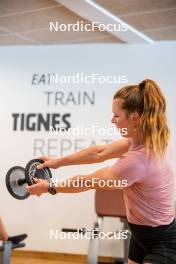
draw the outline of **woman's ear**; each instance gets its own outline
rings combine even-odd
[[[135,121],[139,121],[140,117],[139,113],[135,112],[131,113],[130,117],[132,121],[137,122]]]

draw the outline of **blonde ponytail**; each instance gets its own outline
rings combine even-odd
[[[163,157],[168,144],[168,142],[170,135],[169,129],[167,124],[166,109],[166,101],[163,95],[159,86],[152,80],[147,79],[140,83],[139,86],[140,88],[144,89],[144,107],[142,115],[140,121],[140,133],[146,147],[147,154],[149,154],[150,147],[151,148],[152,148],[155,155],[155,156],[159,156]]]
[[[167,123],[166,110],[166,101],[162,92],[159,86],[152,80],[147,79],[143,81],[138,85],[133,85],[124,87],[115,93],[114,99],[119,98],[123,98],[122,109],[126,110],[128,114],[136,111],[140,114],[139,131],[140,138],[142,142],[145,146],[147,155],[149,155],[151,149],[156,157],[163,157],[165,153],[168,144],[170,133]]]

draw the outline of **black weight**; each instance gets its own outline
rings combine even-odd
[[[14,166],[7,172],[6,179],[6,185],[9,192],[14,198],[21,200],[23,200],[29,197],[30,194],[26,191],[26,187],[27,185],[25,177],[25,171],[23,167],[18,166]]]
[[[39,164],[43,163],[43,161],[39,159],[33,159],[28,162],[25,169],[25,177],[28,184],[29,185],[35,184],[35,182],[34,178],[43,179],[49,181],[49,180],[52,176],[50,169],[48,167],[40,170],[36,168]]]

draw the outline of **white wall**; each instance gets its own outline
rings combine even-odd
[[[0,102],[1,136],[1,166],[0,171],[1,175],[0,184],[1,188],[0,195],[1,200],[0,207],[0,214],[3,218],[10,233],[27,232],[29,235],[26,248],[34,250],[81,253],[86,254],[88,241],[69,241],[49,240],[49,229],[59,229],[63,227],[77,228],[84,227],[90,228],[95,220],[94,205],[94,191],[77,194],[59,194],[55,196],[45,195],[40,198],[32,197],[23,201],[16,200],[10,196],[5,187],[5,175],[9,168],[15,165],[25,166],[28,160],[34,158],[34,141],[39,138],[45,141],[44,153],[48,155],[47,143],[50,138],[54,139],[49,155],[60,155],[61,151],[60,143],[62,139],[69,139],[72,145],[76,139],[81,139],[79,147],[84,148],[90,145],[93,139],[98,144],[102,144],[104,139],[115,139],[111,136],[88,137],[90,136],[69,137],[51,136],[45,131],[12,131],[12,113],[71,113],[70,121],[73,127],[80,123],[85,126],[96,125],[110,127],[112,97],[115,91],[124,84],[103,84],[90,85],[80,84],[63,85],[59,84],[47,85],[31,85],[31,80],[34,73],[45,74],[53,72],[67,75],[81,72],[85,74],[98,73],[105,75],[127,75],[129,83],[137,83],[147,77],[156,80],[161,86],[168,102],[168,113],[172,135],[172,145],[176,145],[175,129],[176,125],[175,117],[176,111],[175,103],[176,101],[175,76],[176,42],[151,45],[83,45],[20,47],[0,47],[0,87],[1,91]],[[63,91],[66,95],[70,90],[76,95],[78,91],[95,92],[95,105],[77,106],[67,105],[63,106],[52,103],[48,107],[44,91]],[[72,166],[53,171],[53,175],[64,178],[78,174],[86,174],[113,162],[113,160],[104,164],[80,166]],[[101,255],[115,255],[121,251],[121,241],[102,241]],[[119,222],[113,219],[106,221],[106,230],[119,228]],[[76,149],[72,146],[62,154],[71,153]],[[35,156],[41,156],[38,151]]]

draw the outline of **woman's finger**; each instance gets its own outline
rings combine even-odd
[[[42,169],[46,167],[48,167],[48,163],[47,162],[43,162],[45,163],[42,163],[36,166],[38,167],[35,168],[39,169]]]
[[[36,158],[42,160],[45,161],[46,161],[50,158],[47,156],[43,156]]]

